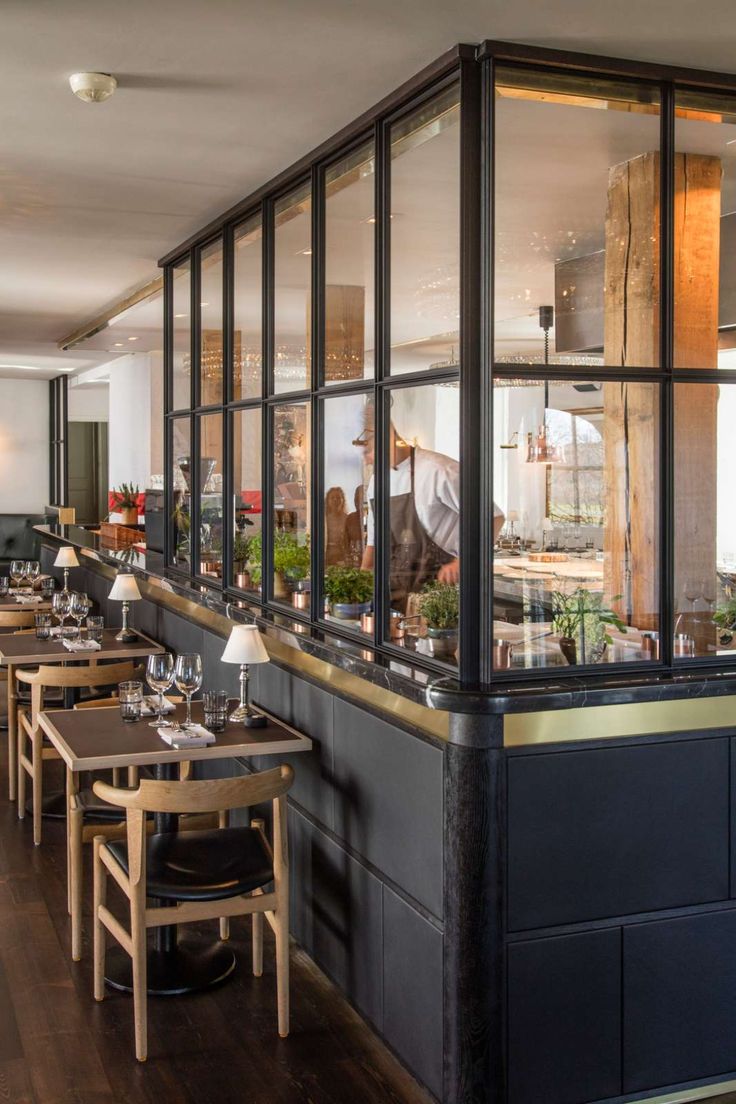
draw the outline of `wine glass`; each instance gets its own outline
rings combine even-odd
[[[52,610],[59,622],[61,635],[63,636],[63,628],[64,622],[70,611],[70,604],[71,596],[69,592],[61,591],[56,591],[53,596],[52,601]]]
[[[158,694],[159,699],[158,708],[158,718],[148,723],[150,727],[168,726],[170,722],[164,720],[163,710],[164,706],[164,692],[170,688],[174,680],[174,665],[173,656],[169,653],[163,653],[148,656],[146,676],[151,689]]]
[[[81,640],[81,628],[82,622],[86,617],[91,607],[91,603],[86,593],[72,592],[70,600],[69,612],[73,620],[77,622],[77,640]]]
[[[28,580],[30,586],[32,587],[35,579],[37,578],[40,572],[40,563],[36,560],[30,560],[25,562],[24,573]]]
[[[185,726],[191,726],[192,722],[191,713],[191,696],[198,691],[202,684],[203,676],[201,655],[194,653],[190,654],[181,654],[176,658],[175,673],[175,683],[180,692],[186,694],[186,711]]]
[[[10,564],[9,571],[11,578],[12,585],[17,588],[24,575],[25,563],[21,560],[12,560]]]

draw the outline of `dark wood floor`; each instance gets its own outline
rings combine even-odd
[[[21,823],[7,799],[6,733],[2,731],[0,762],[0,1101],[9,1104],[236,1104],[427,1104],[430,1100],[305,955],[292,948],[292,1014],[290,1038],[282,1040],[277,1036],[273,952],[270,942],[266,947],[263,978],[254,979],[248,970],[249,950],[247,921],[234,921],[232,945],[241,964],[235,979],[203,995],[149,1001],[149,1060],[141,1066],[133,1057],[132,1007],[130,997],[112,992],[101,1005],[92,1000],[90,949],[86,934],[84,960],[76,964],[70,960],[63,825],[45,821],[43,846],[33,848],[29,821]]]

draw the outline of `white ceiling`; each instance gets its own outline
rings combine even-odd
[[[100,349],[57,353],[55,342],[129,290],[156,275],[156,258],[344,125],[455,43],[490,37],[724,70],[732,69],[736,13],[731,0],[711,0],[705,20],[702,7],[689,0],[621,0],[615,5],[597,0],[517,1],[467,0],[455,6],[439,0],[353,0],[314,0],[310,5],[283,0],[260,4],[235,0],[129,0],[124,4],[103,0],[3,0],[0,39],[0,364],[26,364],[43,370],[28,374],[32,379],[99,362]],[[68,74],[85,68],[115,73],[120,89],[109,103],[85,106],[68,91]],[[0,368],[0,375],[25,374]]]

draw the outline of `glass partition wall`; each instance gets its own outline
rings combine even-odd
[[[729,488],[732,415],[736,409],[736,321],[729,314],[736,277],[736,106],[726,90],[695,90],[655,67],[616,65],[616,73],[545,52],[490,44],[463,49],[345,139],[240,207],[213,233],[167,259],[169,566],[241,600],[354,643],[358,654],[459,676],[466,685],[588,674],[641,673],[727,662],[736,654],[736,532]]]

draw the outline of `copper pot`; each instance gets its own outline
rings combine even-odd
[[[373,635],[375,628],[375,616],[373,612],[362,613],[360,620],[360,628],[362,632],[369,635]]]
[[[310,591],[294,591],[291,596],[292,605],[295,609],[302,610],[308,610],[310,607]]]
[[[641,649],[643,658],[652,661],[658,661],[660,657],[660,641],[658,632],[645,631],[641,633]]]
[[[492,643],[493,670],[507,669],[512,666],[513,646],[509,641],[498,639],[494,639]]]

